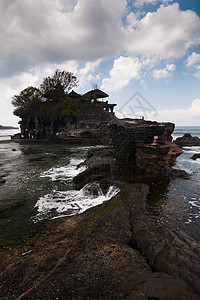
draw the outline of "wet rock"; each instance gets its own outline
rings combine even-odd
[[[200,273],[200,260],[199,256],[200,250],[200,245],[197,243],[183,232],[173,228],[166,224],[159,223],[158,221],[148,216],[148,214],[141,214],[132,222],[133,230],[133,236],[138,248],[147,259],[151,267],[158,272],[163,272],[176,277],[187,283],[196,291],[200,294],[200,287],[199,283]]]
[[[185,146],[200,146],[200,139],[197,137],[193,137],[191,134],[187,133],[182,137],[180,137],[175,140],[174,143],[182,147]]]
[[[97,181],[98,181],[108,176],[109,176],[110,168],[110,164],[98,164],[87,168],[87,169],[73,178],[73,182],[76,184],[77,188],[81,188],[86,184],[90,182]]]
[[[200,154],[194,154],[191,158],[194,160],[199,159],[200,158]]]
[[[171,169],[170,172],[170,177],[171,179],[176,178],[189,179],[190,177],[190,176],[185,170],[175,169]]]
[[[85,166],[88,168],[87,169],[73,178],[73,180],[77,188],[81,188],[86,184],[90,182],[99,181],[103,180],[105,178],[110,178],[111,174],[111,170],[114,165],[115,160],[113,156],[113,149],[111,148],[102,148],[98,149],[92,149],[88,151],[88,156],[86,160],[77,167]]]
[[[11,135],[11,139],[15,139],[14,140],[16,139],[17,140],[22,138],[21,133],[18,133],[16,134],[12,136]]]
[[[110,165],[114,163],[113,150],[110,146],[109,148],[91,149],[88,152],[88,156],[86,160],[76,167],[78,168],[84,165],[84,166],[91,167],[89,168],[99,165]]]
[[[133,172],[137,174],[141,173],[144,176],[148,175],[155,176],[166,175],[170,169],[174,164],[176,159],[183,151],[176,145],[171,142],[172,138],[171,135],[174,129],[174,124],[170,123],[144,122],[141,124],[124,123],[123,125],[118,124],[115,128],[113,135],[113,141],[114,155],[117,163],[126,168],[132,169],[132,173]]]
[[[102,191],[99,183],[97,182],[91,182],[93,183],[88,183],[88,184],[84,186],[83,190],[85,194],[87,194],[95,196],[100,196],[102,195]]]
[[[10,198],[12,199],[1,199],[0,202],[0,213],[3,213],[11,210],[21,206],[25,204],[25,200],[19,199],[14,199]]]
[[[2,184],[6,183],[6,180],[2,178],[0,178],[0,184]]]
[[[13,255],[5,257],[1,260],[0,269],[1,283],[0,296],[2,300],[13,299],[44,299],[44,294],[47,299],[68,299],[72,300],[81,299],[107,299],[111,300],[120,299],[199,299],[199,287],[194,285],[199,275],[199,248],[195,242],[174,232],[169,233],[169,229],[163,231],[153,227],[151,222],[147,220],[145,205],[149,187],[143,184],[125,186],[122,192],[109,201],[105,202],[101,205],[93,208],[80,215],[54,221],[48,224],[48,232],[31,242],[31,246],[28,244],[20,246]],[[34,248],[30,255],[23,256],[20,254]],[[191,253],[192,249],[198,252]],[[162,251],[166,254],[163,258]],[[171,241],[173,246],[171,251]],[[193,264],[193,273],[191,268]],[[177,261],[175,258],[177,253]]]

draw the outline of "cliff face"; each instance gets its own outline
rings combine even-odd
[[[71,137],[75,137],[86,138],[91,137],[94,129],[98,129],[102,124],[112,121],[115,117],[114,115],[107,106],[107,102],[103,102],[97,101],[96,103],[92,103],[88,101],[81,101],[77,99],[72,99],[73,102],[68,102],[67,109],[65,104],[61,103],[47,102],[39,103],[35,109],[26,114],[22,116],[22,120],[20,122],[21,131],[22,135],[26,138],[30,137],[39,138],[48,137],[63,134],[62,138]]]
[[[27,114],[22,116],[21,127],[21,132],[24,138],[37,138],[56,137],[69,143],[90,144],[103,144],[112,145],[114,150],[113,156],[116,160],[117,164],[129,169],[136,173],[151,175],[163,174],[172,167],[175,161],[176,157],[182,153],[178,147],[171,143],[172,139],[171,135],[174,129],[174,124],[170,123],[161,123],[142,120],[144,119],[117,119],[113,112],[114,104],[108,104],[108,101],[88,100],[82,99],[73,99],[69,98],[66,103],[58,102],[47,102],[39,103]]]
[[[170,123],[164,123],[150,122],[140,121],[139,123],[135,122],[136,123],[125,122],[120,125],[116,126],[113,136],[113,140],[114,154],[118,163],[124,166],[133,169],[131,170],[138,173],[153,174],[158,174],[166,171],[167,168],[171,168],[173,165],[177,156],[183,152],[178,147],[171,143],[172,138],[171,135],[174,129],[174,124]]]

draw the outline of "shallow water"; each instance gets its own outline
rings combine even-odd
[[[14,129],[4,130],[0,129],[0,141],[10,140],[11,136],[20,132],[20,130],[18,129]]]
[[[200,153],[200,147],[183,147],[183,154],[177,158],[177,161],[175,167],[176,168],[185,170],[190,175],[190,179],[179,179],[179,178],[172,180],[163,197],[162,202],[163,200],[161,212],[163,222],[167,222],[180,229],[185,231],[185,232],[196,240],[200,242],[200,159],[194,160],[191,159],[192,155],[196,153]],[[190,133],[194,136],[200,137],[200,126],[181,126],[176,128],[173,134],[174,139],[186,133]]]
[[[104,196],[100,189],[98,195],[94,195],[88,194],[86,188],[79,191],[75,190],[72,179],[77,174],[85,168],[77,170],[75,166],[84,160],[90,147],[82,147],[70,145],[31,141],[15,142],[7,139],[7,134],[5,140],[0,140],[0,173],[6,180],[5,184],[0,185],[0,201],[6,198],[26,199],[26,205],[15,211],[16,213],[0,219],[0,242],[5,240],[9,243],[17,241],[23,237],[24,232],[35,230],[41,226],[41,220],[56,218],[82,212],[91,207],[109,199],[120,191],[115,187],[110,187],[109,192]],[[191,175],[189,180],[177,179],[172,180],[170,184],[157,200],[157,203],[152,203],[152,207],[158,205],[161,216],[161,222],[167,222],[185,231],[199,242],[200,239],[200,160],[192,161],[191,156],[195,153],[200,153],[200,147],[184,148],[184,153],[178,158],[175,168],[185,169]],[[190,133],[193,135],[200,136],[200,127],[182,127],[176,129],[173,135],[175,138],[185,133]]]
[[[119,192],[118,187],[111,187],[105,196],[99,188],[99,195],[93,195],[89,194],[86,187],[78,192],[73,185],[73,177],[85,169],[86,167],[76,168],[78,164],[82,162],[86,158],[88,150],[92,147],[42,142],[32,141],[0,141],[0,174],[4,176],[7,183],[0,185],[0,201],[9,198],[26,199],[26,205],[16,210],[15,213],[0,219],[0,242],[2,238],[12,240],[18,239],[27,229],[34,230],[38,225],[39,221],[80,213],[91,207],[99,204],[109,199]]]

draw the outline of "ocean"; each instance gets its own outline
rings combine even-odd
[[[10,140],[11,136],[19,132],[19,129],[14,129],[4,130],[0,129],[0,141],[3,141]]]
[[[90,194],[86,186],[80,190],[76,190],[73,181],[73,177],[84,170],[85,166],[77,169],[77,165],[84,161],[87,156],[87,152],[91,147],[72,145],[68,145],[60,143],[54,143],[31,141],[16,142],[10,139],[10,135],[16,133],[16,130],[2,130],[0,133],[0,178],[2,175],[6,182],[0,185],[0,201],[5,201],[5,199],[21,199],[26,201],[26,205],[16,210],[14,214],[6,215],[0,218],[0,247],[7,239],[10,243],[22,239],[24,232],[33,231],[38,227],[40,227],[40,223],[49,220],[81,213],[90,208],[112,198],[119,192],[119,187],[111,186],[105,195],[98,184],[96,187],[99,193],[96,195]]]
[[[110,199],[120,191],[117,187],[111,186],[107,194],[103,194],[102,190],[97,185],[98,195],[92,195],[88,193],[87,186],[80,190],[76,190],[73,184],[73,177],[84,169],[84,167],[78,169],[75,167],[86,158],[89,147],[82,147],[75,145],[71,145],[30,141],[14,142],[9,137],[18,131],[14,130],[0,130],[0,174],[4,176],[6,183],[0,185],[0,201],[10,198],[25,199],[26,205],[20,208],[13,214],[0,218],[0,244],[16,242],[22,239],[24,232],[30,231],[34,231],[37,226],[46,220],[73,215],[74,214],[83,212],[89,208]],[[174,179],[167,188],[160,199],[159,203],[154,203],[151,205],[158,205],[161,217],[161,222],[166,222],[183,230],[199,242],[200,214],[200,160],[192,161],[191,156],[195,153],[200,153],[200,147],[184,148],[183,154],[177,160],[175,167],[186,170],[190,175],[190,179]],[[178,127],[177,125],[173,134],[173,139],[188,133],[200,137],[200,127]]]
[[[194,160],[190,158],[196,153],[200,153],[200,147],[192,147],[183,147],[183,153],[177,159],[174,168],[185,170],[190,176],[189,179],[181,179],[179,178],[172,180],[169,186],[166,191],[165,197],[163,197],[163,202],[162,206],[161,213],[163,217],[163,222],[167,222],[180,229],[186,232],[186,233],[200,243],[200,159]],[[176,126],[173,135],[173,140],[184,135],[185,133],[189,133],[193,136],[196,136],[200,138],[200,126]]]

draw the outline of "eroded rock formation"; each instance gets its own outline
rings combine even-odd
[[[197,137],[193,137],[191,134],[187,133],[182,137],[180,137],[175,140],[174,143],[182,147],[185,146],[200,146],[200,139]]]
[[[172,139],[171,135],[174,129],[174,124],[170,123],[161,123],[146,121],[141,122],[143,123],[124,122],[116,127],[116,129],[113,135],[113,139],[114,155],[118,163],[126,167],[130,168],[135,172],[139,173],[152,174],[158,175],[159,173],[163,173],[172,167],[175,161],[176,157],[183,152],[177,146],[172,143]]]

